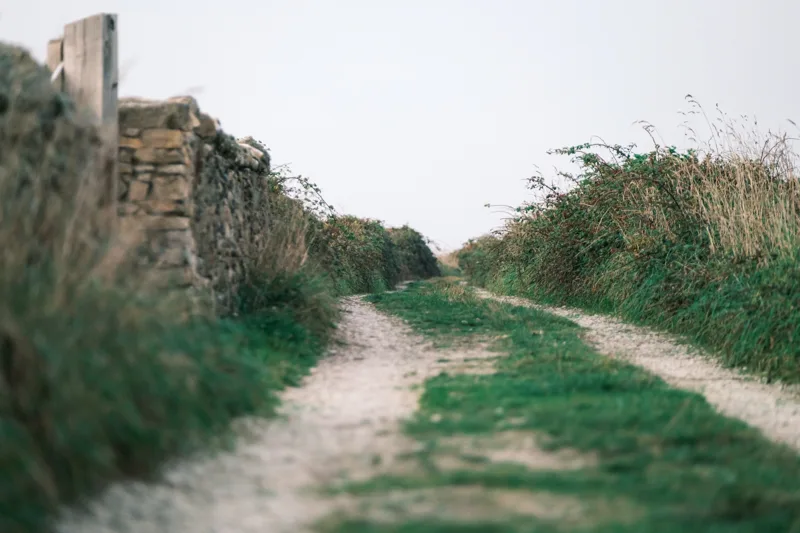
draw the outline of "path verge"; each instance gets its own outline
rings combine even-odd
[[[488,354],[478,348],[440,352],[396,318],[383,315],[357,297],[344,298],[339,344],[313,368],[300,387],[284,390],[278,419],[248,418],[235,422],[236,443],[231,450],[181,461],[166,468],[159,482],[127,482],[114,485],[84,510],[72,509],[65,513],[58,527],[59,533],[152,533],[168,531],[178,533],[295,533],[314,530],[314,523],[332,513],[380,514],[382,502],[366,502],[345,494],[333,495],[329,492],[342,484],[361,481],[386,472],[406,471],[417,466],[403,458],[414,453],[418,442],[402,434],[399,424],[415,412],[421,390],[412,388],[445,367],[453,366],[462,371],[481,371],[480,358]]]
[[[464,287],[442,281],[414,286],[404,293],[370,296],[379,309],[400,316],[417,331],[442,344],[470,343],[478,339],[494,339],[493,348],[508,355],[495,360],[495,372],[476,375],[442,373],[427,380],[418,411],[406,427],[406,434],[421,443],[416,454],[425,469],[384,474],[342,487],[350,495],[391,501],[415,491],[437,502],[431,495],[477,490],[478,502],[512,500],[506,511],[453,517],[444,501],[438,514],[384,520],[362,516],[329,525],[328,531],[355,533],[487,531],[517,533],[529,531],[676,532],[800,532],[800,458],[791,448],[770,442],[756,429],[718,413],[700,394],[675,389],[655,375],[620,359],[603,357],[581,340],[582,329],[571,321],[531,308],[478,298]],[[488,440],[505,451],[495,455],[474,449]],[[536,460],[543,452],[550,456],[548,461]],[[526,449],[524,442],[536,443]]]
[[[476,295],[520,306],[532,307],[573,321],[585,329],[581,336],[601,354],[624,359],[657,375],[673,386],[700,393],[722,414],[742,420],[759,429],[770,439],[786,444],[800,451],[800,386],[762,383],[751,376],[721,367],[719,363],[685,342],[679,342],[676,337],[629,324],[612,317],[584,313],[577,309],[539,305],[523,298],[495,295],[483,289],[474,289]]]

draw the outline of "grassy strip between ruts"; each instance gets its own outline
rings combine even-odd
[[[351,494],[374,497],[391,491],[430,488],[445,492],[468,486],[563,496],[586,504],[585,514],[558,520],[507,516],[479,523],[428,517],[393,522],[352,519],[329,526],[332,532],[444,532],[467,531],[500,532],[548,531],[657,532],[800,532],[800,459],[793,451],[771,443],[743,423],[718,415],[700,395],[677,390],[639,368],[600,356],[580,340],[578,325],[539,311],[475,298],[468,289],[446,281],[411,285],[408,291],[368,297],[382,310],[401,316],[418,332],[443,340],[495,337],[508,356],[500,359],[492,375],[450,375],[443,373],[427,381],[418,414],[407,426],[407,432],[425,444],[419,458],[425,467],[415,474],[383,475],[346,488]],[[567,448],[598,458],[592,465],[570,470],[538,470],[510,464],[491,464],[478,468],[440,469],[431,458],[440,442],[456,436],[495,436],[510,428],[547,435],[546,448],[551,451]]]

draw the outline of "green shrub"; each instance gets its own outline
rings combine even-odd
[[[147,285],[147,273],[128,267],[134,246],[118,231],[107,169],[114,150],[107,150],[102,135],[65,95],[53,91],[47,71],[18,48],[0,45],[0,472],[0,532],[44,532],[58,506],[92,495],[117,477],[151,475],[165,458],[188,452],[225,429],[232,418],[249,413],[269,413],[276,402],[274,391],[296,380],[320,352],[335,316],[332,295],[318,280],[290,261],[267,265],[257,253],[248,265],[248,283],[240,285],[234,317],[217,318],[183,292],[165,293]]]
[[[407,280],[424,279],[442,275],[437,260],[423,235],[406,225],[405,225],[399,228],[390,228],[388,231],[394,245],[399,271],[399,280],[403,281]]]
[[[464,274],[459,266],[459,250],[442,253],[437,256],[437,260],[438,266],[441,276],[448,277],[460,277]]]
[[[382,291],[393,288],[399,277],[399,271],[394,244],[387,231],[379,221],[358,218],[353,216],[332,216],[320,225],[311,249],[312,258],[329,274],[339,294],[369,293]]]
[[[135,262],[138,241],[122,231],[113,201],[112,158],[116,158],[117,138],[107,140],[66,96],[53,90],[48,73],[23,50],[0,44],[0,473],[0,531],[30,533],[49,530],[51,518],[60,506],[89,497],[117,478],[152,475],[166,458],[188,453],[226,429],[233,418],[247,414],[269,414],[276,403],[275,391],[298,380],[321,353],[337,319],[336,294],[379,291],[393,286],[401,274],[391,234],[377,221],[331,216],[317,188],[307,180],[278,173],[266,177],[265,194],[247,194],[245,207],[265,232],[251,232],[239,240],[235,283],[220,285],[225,301],[212,304],[210,294],[163,290],[149,284],[151,271]]]
[[[619,313],[630,319],[688,335],[719,354],[727,365],[742,366],[770,377],[800,383],[800,219],[800,190],[795,156],[784,137],[771,136],[766,139],[724,144],[719,150],[692,150],[682,153],[673,148],[659,148],[643,155],[621,146],[586,145],[557,151],[574,157],[582,169],[568,192],[549,188],[539,176],[531,180],[531,187],[545,194],[539,202],[521,206],[520,215],[499,232],[468,243],[459,253],[461,267],[476,283],[507,293],[520,293],[551,302],[566,303]],[[603,149],[611,153],[611,158],[600,157]]]

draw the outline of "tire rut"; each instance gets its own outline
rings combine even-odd
[[[443,368],[438,360],[444,355],[417,336],[401,320],[381,314],[357,297],[343,299],[344,315],[339,332],[346,345],[320,361],[300,387],[284,390],[279,418],[269,420],[252,417],[234,422],[237,443],[232,450],[182,460],[165,468],[161,479],[156,483],[124,482],[113,485],[84,509],[67,509],[56,529],[60,533],[162,532],[209,533],[295,533],[312,530],[313,524],[331,512],[353,507],[347,497],[328,497],[315,490],[347,481],[366,479],[385,470],[402,468],[397,455],[413,450],[417,443],[403,435],[398,424],[415,413],[421,391],[412,387]],[[474,350],[461,353],[445,353],[455,363],[482,355]],[[486,357],[498,354],[483,352]]]
[[[521,306],[532,307],[571,320],[586,329],[583,338],[603,355],[624,359],[657,375],[673,386],[702,394],[711,405],[726,416],[739,419],[758,429],[768,438],[800,451],[800,387],[761,383],[753,377],[723,367],[700,350],[678,341],[676,337],[631,325],[612,317],[588,314],[572,308],[543,306],[522,298],[496,295],[488,291],[475,288],[477,296]]]

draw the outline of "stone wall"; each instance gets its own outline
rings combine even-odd
[[[136,99],[122,99],[119,108],[119,211],[122,227],[143,239],[140,261],[152,267],[157,283],[173,287],[211,286],[223,307],[230,307],[231,294],[246,275],[246,262],[255,242],[262,238],[268,223],[267,195],[270,160],[267,150],[250,138],[239,141],[221,131],[218,122],[200,111],[196,101],[189,96],[159,101]]]

